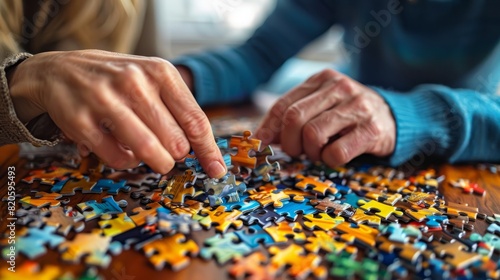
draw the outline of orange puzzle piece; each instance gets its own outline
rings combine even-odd
[[[297,242],[304,242],[306,239],[306,235],[302,230],[302,226],[298,222],[290,223],[285,221],[279,223],[275,226],[266,227],[264,230],[272,237],[275,242],[280,243],[286,243],[288,240],[288,238],[294,239],[296,243]]]
[[[269,271],[265,265],[267,258],[262,252],[256,252],[246,257],[239,257],[235,258],[235,264],[229,268],[229,274],[230,274],[237,279],[258,280],[271,280],[275,279],[275,276],[270,269]]]
[[[292,277],[300,279],[306,279],[311,273],[317,278],[324,279],[327,275],[327,268],[320,266],[321,260],[321,256],[314,254],[307,254],[306,256],[304,250],[300,245],[292,244],[284,249],[275,246],[269,247],[269,252],[273,255],[269,267],[272,272],[278,272],[281,268],[289,266],[288,273]]]
[[[174,271],[180,270],[188,265],[191,259],[186,255],[197,256],[199,252],[199,246],[192,240],[186,240],[186,237],[180,233],[153,241],[143,246],[143,249],[146,255],[157,270],[161,270],[167,262],[170,265]]]
[[[237,148],[237,151],[235,155],[231,155],[231,162],[236,168],[241,166],[254,169],[256,167],[257,159],[256,157],[250,157],[249,153],[251,150],[258,151],[260,150],[261,140],[255,139],[250,139],[251,135],[251,131],[244,131],[242,136],[232,136],[229,144],[231,148]]]

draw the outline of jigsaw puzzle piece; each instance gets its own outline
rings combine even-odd
[[[336,215],[341,215],[341,212],[352,206],[346,203],[339,203],[334,200],[334,199],[327,197],[326,197],[321,200],[318,199],[314,199],[310,201],[312,205],[314,205],[316,209],[320,211],[325,213],[329,212],[333,212]]]
[[[156,231],[145,225],[143,226],[136,226],[128,230],[116,235],[112,236],[112,242],[118,242],[122,244],[123,248],[128,249],[133,245],[135,250],[138,250],[148,243],[158,239],[163,236]]]
[[[57,207],[61,206],[61,204],[65,205],[69,203],[69,199],[62,200],[58,200],[63,197],[61,194],[56,193],[36,192],[33,198],[29,196],[24,197],[19,201],[24,205],[33,206],[38,208],[47,207]]]
[[[271,204],[276,208],[279,208],[283,206],[283,201],[288,201],[290,198],[290,196],[281,191],[276,190],[270,192],[266,191],[262,191],[250,190],[247,192],[251,195],[249,195],[250,199],[252,199],[256,201],[263,207],[265,207]]]
[[[137,207],[133,209],[130,217],[136,226],[140,226],[146,224],[148,219],[148,217],[153,217],[153,218],[157,216],[157,210],[161,208],[164,208],[158,203],[157,202],[146,205],[145,208],[139,207]]]
[[[265,246],[271,245],[275,243],[273,239],[261,226],[257,225],[249,226],[247,230],[234,231],[239,240],[253,249],[259,247],[261,243]]]
[[[109,265],[111,258],[107,253],[109,251],[114,254],[121,252],[121,245],[117,243],[110,244],[111,237],[101,235],[99,230],[89,233],[81,233],[75,236],[74,240],[62,242],[59,246],[59,250],[62,254],[61,255],[62,260],[72,263],[78,263],[83,257],[85,264],[99,266],[105,268]]]
[[[172,198],[171,203],[176,204],[183,204],[185,197],[189,196],[193,197],[195,193],[195,188],[193,187],[197,178],[196,174],[192,170],[188,169],[181,175],[176,175],[172,176],[172,178],[167,181],[160,181],[159,185],[160,189],[165,184],[165,188],[162,196],[168,196]]]
[[[364,257],[361,261],[357,261],[351,254],[344,252],[339,253],[341,254],[335,254],[331,253],[326,256],[327,260],[333,264],[333,266],[330,271],[330,275],[336,278],[341,279],[352,279],[357,275],[360,279],[367,280],[387,279],[386,273],[384,270],[380,270],[379,264],[375,261]]]
[[[47,169],[34,170],[30,172],[30,175],[22,179],[22,181],[28,183],[32,183],[36,180],[40,180],[42,184],[46,184],[53,185],[56,181],[63,180],[71,177],[72,178],[80,179],[84,177],[78,170],[65,168],[61,167],[51,167]]]
[[[119,191],[125,192],[129,192],[131,188],[131,187],[126,185],[128,181],[124,180],[120,180],[119,182],[116,182],[110,179],[101,179],[97,181],[97,182],[91,189],[92,194],[93,193],[101,193],[106,190],[108,194],[118,194]]]
[[[397,252],[398,257],[414,265],[419,261],[422,253],[422,250],[421,250],[410,243],[403,243],[396,240],[392,240],[384,236],[379,236],[377,239],[377,243],[379,243],[378,247],[382,252],[390,253]],[[399,239],[401,238],[396,238]]]
[[[269,157],[274,155],[274,152],[271,146],[267,146],[261,151],[256,153],[255,157],[257,158],[256,168],[255,166],[252,173],[253,177],[258,177],[255,179],[260,179],[265,182],[269,182],[272,178],[271,174],[276,172],[280,170],[280,166],[279,162],[275,162],[271,163],[269,161]]]
[[[374,247],[376,243],[376,238],[380,232],[378,230],[362,224],[359,225],[347,222],[339,223],[335,228],[335,230],[341,233],[341,239],[349,243],[352,243],[356,241],[362,244],[367,246]]]
[[[30,259],[36,258],[46,253],[47,252],[46,245],[47,245],[51,248],[53,248],[65,241],[65,238],[56,234],[56,228],[51,226],[46,226],[40,229],[38,228],[24,228],[20,231],[15,244],[16,249],[13,253],[21,253]],[[4,258],[9,259],[7,255],[8,251],[4,249],[2,252]]]
[[[294,278],[305,279],[312,274],[318,279],[326,279],[327,273],[326,267],[320,266],[321,261],[321,257],[315,254],[306,254],[304,250],[300,245],[292,244],[287,247],[288,248],[282,249],[276,246],[269,247],[269,252],[272,256],[270,262],[270,271],[278,271],[285,267],[289,267],[287,273]]]
[[[64,181],[64,184],[59,184],[63,182],[56,184],[51,188],[51,192],[57,192],[65,196],[70,196],[75,195],[75,190],[79,190],[83,193],[91,193],[92,188],[94,187],[96,183],[95,181],[91,181],[88,177],[82,177],[84,178],[74,179],[69,179]]]
[[[171,203],[171,200],[166,198],[162,196],[162,190],[158,188],[146,187],[141,187],[139,190],[131,192],[131,198],[136,199],[140,199],[140,203],[144,205],[146,205],[155,202],[165,202],[166,200]]]
[[[344,218],[342,217],[338,217],[332,218],[329,214],[325,213],[319,213],[315,215],[314,214],[304,215],[303,217],[305,221],[303,223],[306,228],[310,230],[313,230],[318,228],[326,231],[330,230],[334,228],[339,224],[344,222]]]
[[[358,208],[357,210],[356,208],[354,215],[352,215],[349,219],[353,222],[357,224],[364,224],[372,226],[380,226],[381,222],[381,217],[375,215],[371,213],[365,213],[365,211]]]
[[[164,268],[165,264],[169,264],[174,271],[177,271],[189,265],[190,261],[189,254],[193,257],[197,256],[199,252],[199,246],[192,240],[188,240],[182,233],[178,233],[171,236],[156,240],[144,245],[143,249],[146,255],[157,270],[160,270]]]
[[[240,196],[240,201],[232,202],[223,202],[221,205],[226,207],[226,211],[230,211],[237,210],[245,214],[254,210],[255,210],[260,207],[260,204],[256,201],[248,199],[248,195],[244,194]]]
[[[82,212],[85,218],[85,222],[99,217],[105,214],[115,214],[122,213],[123,211],[118,204],[111,195],[103,198],[101,203],[99,203],[95,200],[92,200],[77,204],[77,206]]]
[[[193,200],[186,200],[184,204],[183,205],[173,204],[169,203],[164,200],[165,206],[169,209],[174,213],[179,215],[186,214],[184,215],[189,215],[191,217],[199,213],[203,207],[203,203]],[[226,211],[228,211],[227,208]]]
[[[273,224],[273,222],[277,223],[282,221],[286,218],[285,217],[274,212],[272,207],[268,206],[268,207],[256,210],[244,215],[241,215],[239,218],[244,221],[247,225],[251,225],[255,223],[257,223],[263,227],[265,227],[269,226]]]
[[[204,180],[204,188],[206,193],[209,193],[208,198],[210,206],[214,206],[223,204],[223,197],[229,202],[236,202],[240,201],[240,194],[243,194],[246,190],[246,184],[241,182],[238,183],[235,178],[235,175],[227,175],[220,180],[216,179],[208,179]]]
[[[313,253],[317,253],[321,250],[330,253],[339,253],[345,250],[353,254],[357,253],[357,248],[349,245],[343,241],[337,240],[339,236],[332,231],[317,230],[313,232],[313,236],[307,237],[307,241],[308,243],[303,246],[308,251]]]
[[[363,200],[359,200],[358,203],[360,206],[360,208],[366,211],[371,211],[375,212],[375,215],[379,216],[385,219],[389,219],[389,217],[393,214],[399,217],[403,216],[403,212],[398,210],[397,209],[396,207],[392,206],[376,201],[372,200],[368,201]]]
[[[188,234],[192,231],[196,231],[201,230],[200,224],[196,221],[191,219],[191,216],[187,214],[183,214],[179,215],[170,213],[170,211],[164,208],[157,208],[158,224],[158,229],[162,232],[172,233],[173,232],[179,232],[184,234]]]
[[[259,151],[261,144],[261,140],[255,139],[250,139],[252,133],[249,131],[244,131],[242,136],[232,136],[230,140],[229,147],[232,148],[237,148],[237,153],[231,156],[231,161],[234,167],[234,173],[239,173],[239,167],[245,167],[253,169],[256,167],[257,159],[256,157],[252,157],[249,155],[250,151]]]
[[[283,207],[275,209],[274,210],[276,213],[282,216],[286,216],[286,219],[294,221],[297,219],[299,212],[303,215],[313,214],[317,212],[316,208],[314,207],[309,203],[309,199],[304,199],[304,201],[302,202],[291,202],[285,203]]]
[[[246,257],[235,257],[235,264],[229,268],[229,274],[237,279],[256,280],[274,280],[275,276],[268,270],[266,266],[267,260],[266,256],[260,252],[256,252]]]
[[[333,195],[337,193],[338,191],[335,187],[334,183],[329,180],[322,181],[318,178],[320,177],[312,176],[307,176],[307,177],[301,174],[299,174],[294,177],[299,181],[295,184],[295,187],[300,189],[303,190],[311,189],[312,192],[325,196],[327,192]]]
[[[252,249],[244,243],[236,243],[238,240],[238,236],[234,233],[228,233],[223,235],[217,234],[205,240],[205,244],[209,246],[201,249],[200,256],[205,259],[210,259],[214,257],[219,264],[224,264],[233,258],[242,257],[250,253]]]
[[[61,276],[62,272],[58,266],[50,265],[46,265],[40,268],[40,264],[35,262],[29,261],[25,261],[20,267],[15,269],[15,272],[10,271],[7,269],[3,269],[0,273],[0,279],[7,280],[20,280],[18,279],[27,280],[50,280],[57,279]]]
[[[216,224],[215,229],[219,232],[223,233],[227,231],[230,226],[235,227],[233,228],[239,229],[243,226],[243,222],[238,219],[242,213],[238,210],[234,210],[230,212],[226,212],[226,208],[223,206],[219,206],[215,209],[211,210],[206,208],[201,210],[200,213],[208,216],[202,217],[206,220],[201,219],[200,223],[207,228],[209,228],[211,224]],[[210,222],[205,218],[209,218]]]
[[[131,229],[137,226],[135,224],[128,216],[127,213],[119,213],[116,218],[111,219],[107,219],[99,221],[98,223],[103,232],[105,236],[112,237],[118,235]]]
[[[70,207],[63,208],[61,207],[55,207],[57,208],[46,209],[42,209],[41,215],[43,215],[42,219],[45,224],[57,228],[57,232],[62,235],[66,236],[72,228],[75,232],[80,232],[85,228],[85,223],[83,222],[84,216],[77,211],[75,211]]]
[[[276,243],[286,243],[289,238],[293,240],[298,243],[305,242],[306,236],[302,229],[302,227],[298,222],[291,223],[284,221],[279,223],[275,226],[271,226],[264,229],[273,239]]]
[[[436,254],[443,259],[449,264],[458,269],[464,268],[481,259],[481,255],[476,253],[470,252],[467,251],[467,246],[457,241],[453,243],[441,244],[432,248]]]

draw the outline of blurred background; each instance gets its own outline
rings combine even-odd
[[[143,35],[137,51],[138,54],[159,56],[167,59],[171,59],[183,54],[191,53],[224,45],[236,45],[246,40],[265,19],[275,6],[278,0],[150,0]],[[282,94],[301,82],[311,75],[327,67],[339,68],[347,58],[341,44],[343,31],[341,27],[334,26],[320,38],[308,46],[295,58],[287,62],[274,76],[267,84],[259,89],[254,98],[265,109],[270,106],[277,95]]]

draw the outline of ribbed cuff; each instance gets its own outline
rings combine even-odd
[[[420,164],[432,157],[446,157],[454,137],[450,128],[450,123],[453,118],[448,104],[437,94],[432,89],[421,88],[409,93],[398,93],[375,87],[373,89],[383,97],[390,107],[396,123],[396,144],[394,152],[388,159],[389,163],[394,166],[400,165],[408,161],[414,161]]]
[[[19,53],[5,59],[0,66],[0,145],[14,143],[29,142],[35,146],[53,146],[57,144],[59,140],[52,141],[39,139],[35,138],[21,121],[17,117],[10,94],[7,77],[6,76],[6,69],[7,69],[20,63],[33,55],[26,53]]]

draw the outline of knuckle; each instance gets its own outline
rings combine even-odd
[[[366,135],[369,141],[374,141],[378,140],[378,139],[382,133],[383,129],[383,127],[377,123],[373,122],[370,122],[369,124],[365,126]]]
[[[171,150],[171,154],[173,158],[177,160],[181,159],[189,153],[190,146],[189,143],[183,134],[182,136],[177,136],[173,138],[170,142]]]
[[[361,95],[357,97],[356,97],[354,101],[355,102],[355,106],[359,114],[366,117],[370,117],[373,113],[374,109],[373,106],[369,100]]]
[[[321,71],[320,71],[318,76],[318,80],[330,79],[335,77],[339,74],[337,72],[331,69],[325,69]]]
[[[300,126],[302,125],[304,121],[303,120],[304,116],[303,111],[300,107],[296,105],[292,105],[286,110],[283,119],[285,127],[286,126]]]
[[[317,146],[322,146],[323,142],[322,144],[320,140],[321,138],[321,133],[316,124],[311,122],[309,122],[304,126],[303,131],[304,143],[308,143],[308,145]]]
[[[152,57],[150,59],[153,65],[153,70],[158,73],[163,74],[169,74],[177,72],[177,71],[174,65],[168,61],[164,59],[157,57]]]
[[[335,153],[337,160],[338,161],[342,163],[346,163],[349,162],[352,156],[351,148],[347,145],[339,145],[336,150]]]
[[[351,95],[355,93],[355,87],[354,82],[350,79],[346,77],[341,77],[336,83],[336,89],[340,92],[344,93],[345,94]]]
[[[206,116],[204,112],[200,110],[194,110],[186,114],[185,120],[184,127],[185,132],[189,139],[193,140],[203,139],[204,137],[208,137],[211,133],[211,127]]]
[[[270,117],[277,119],[281,119],[287,110],[288,108],[288,101],[284,98],[280,98],[271,108],[268,113]]]

